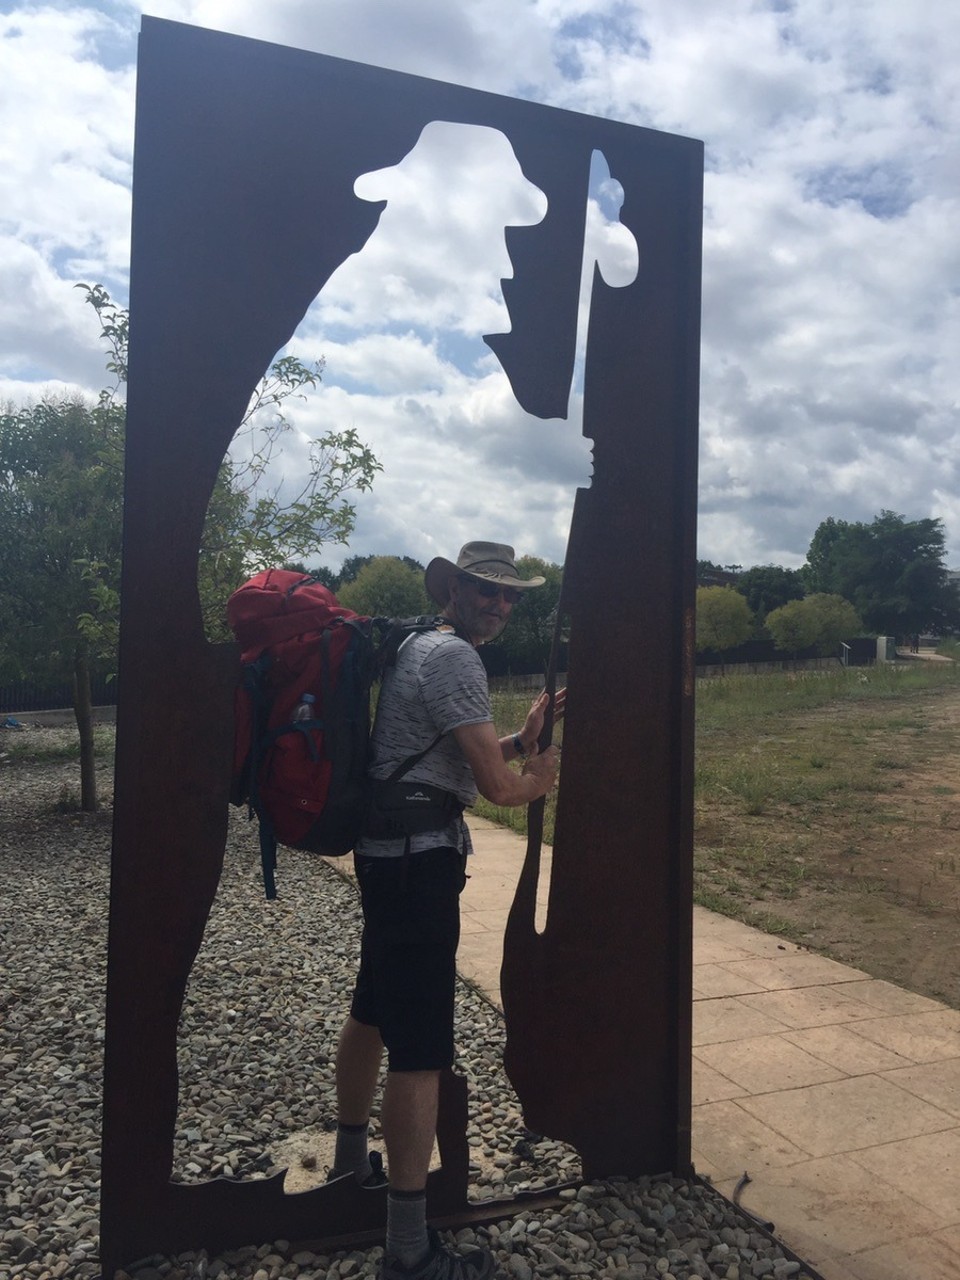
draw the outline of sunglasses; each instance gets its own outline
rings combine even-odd
[[[465,575],[462,575],[460,581],[468,584],[476,590],[478,594],[487,599],[493,599],[501,594],[506,603],[513,605],[517,604],[521,597],[521,592],[514,588],[501,586]]]

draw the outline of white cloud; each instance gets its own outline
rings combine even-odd
[[[704,138],[706,143],[700,555],[724,562],[797,564],[824,516],[869,520],[882,507],[946,520],[951,563],[960,565],[960,236],[960,185],[955,142],[960,122],[960,26],[944,6],[907,6],[900,0],[734,0],[719,6],[690,0],[416,0],[400,5],[388,0],[166,0],[149,8],[155,14]],[[329,360],[324,387],[297,422],[308,427],[355,425],[386,463],[371,495],[362,496],[352,550],[447,555],[468,537],[491,536],[560,559],[574,487],[590,467],[573,400],[570,424],[530,422],[516,409],[498,365],[476,335],[507,328],[496,280],[511,269],[503,260],[502,220],[478,221],[498,145],[470,160],[443,147],[440,165],[417,173],[419,155],[369,183],[390,188],[388,207],[362,258],[346,263],[302,325],[292,349]],[[0,396],[52,382],[96,388],[103,378],[96,322],[72,286],[77,279],[101,280],[123,298],[128,239],[135,3],[9,6],[0,29]],[[636,251],[611,223],[600,223],[595,241],[612,277],[636,267]],[[461,215],[461,238],[440,241],[454,211]]]
[[[150,14],[393,69],[494,91],[513,92],[519,85],[549,82],[555,75],[550,53],[551,34],[529,5],[511,0],[470,0],[470,4],[448,0],[406,0],[401,4],[376,0],[274,0],[265,5],[256,0],[156,0],[146,8]]]
[[[355,427],[385,466],[371,493],[357,497],[359,517],[354,544],[422,559],[438,552],[436,544],[448,539],[451,546],[479,537],[501,541],[534,540],[528,550],[562,561],[576,487],[589,482],[590,452],[576,422],[541,421],[524,414],[516,404],[506,378],[499,369],[474,379],[448,366],[440,366],[444,376],[433,384],[399,388],[393,392],[352,390],[331,383],[291,414],[301,436],[290,435],[276,469],[298,475],[306,464],[305,439],[326,431]],[[391,340],[370,338],[364,342],[365,355],[374,362]],[[337,565],[344,554],[331,547],[324,561]],[[391,546],[388,539],[403,528],[403,543]],[[517,525],[518,507],[524,514],[522,530]]]
[[[401,334],[385,333],[368,334],[350,341],[334,342],[323,340],[321,330],[308,339],[295,336],[289,347],[290,352],[305,360],[324,358],[337,385],[369,386],[380,393],[395,393],[412,388],[441,389],[452,381],[458,383],[462,376],[456,366],[442,359],[437,348],[436,340],[428,341],[411,330]],[[312,327],[313,315],[307,319]]]
[[[395,167],[360,176],[354,192],[364,200],[388,202],[377,227],[361,252],[348,259],[332,276],[321,295],[317,320],[321,327],[344,324],[359,328],[400,322],[446,328],[469,334],[507,332],[511,325],[500,292],[500,280],[513,275],[504,235],[504,225],[532,225],[541,221],[548,205],[544,194],[523,176],[509,143],[500,131],[450,123],[428,124],[413,149]]]
[[[104,281],[124,288],[129,257],[129,188],[133,138],[133,68],[108,69],[97,60],[98,41],[123,37],[123,28],[96,8],[30,8],[0,15],[0,367],[5,394],[14,395],[15,387],[67,383],[92,388],[102,383],[104,360],[98,345],[99,324],[73,286],[77,281]]]
[[[0,18],[0,111],[5,122],[0,149],[0,207],[4,226],[52,255],[74,255],[108,275],[124,271],[129,252],[129,188],[133,141],[133,73],[130,67],[113,72],[95,61],[95,38],[112,28],[109,18],[93,9],[58,10],[43,8],[12,12]]]
[[[93,311],[85,305],[82,292],[68,280],[61,278],[39,250],[10,236],[0,234],[0,375],[16,379],[65,379],[88,387],[100,385],[104,377],[104,357],[98,345],[99,324]]]

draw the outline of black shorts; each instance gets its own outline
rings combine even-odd
[[[454,1058],[453,1032],[457,950],[460,931],[459,896],[465,883],[465,859],[457,850],[443,846],[399,857],[382,858],[354,855],[364,917],[360,967],[351,1007],[351,1014],[360,1023],[377,1027],[388,1052],[388,1066],[391,1071],[439,1070],[452,1066]]]

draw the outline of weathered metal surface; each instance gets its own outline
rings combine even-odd
[[[585,379],[584,434],[595,439],[593,486],[578,493],[562,590],[569,631],[567,707],[547,920],[542,937],[533,928],[539,851],[532,840],[507,930],[501,986],[507,1020],[507,1067],[531,1127],[571,1142],[582,1154],[585,1176],[644,1173],[689,1167],[693,647],[692,640],[698,354],[700,202],[697,157],[682,148],[652,148],[617,137],[604,142],[604,154],[627,194],[620,216],[640,245],[640,272],[634,285],[614,290],[594,282]]]
[[[571,378],[590,156],[600,148],[628,191],[623,217],[640,241],[641,276],[628,290],[595,289],[587,372],[587,427],[597,441],[594,485],[578,499],[565,592],[572,618],[571,683],[549,926],[543,939],[532,933],[528,866],[508,933],[503,979],[510,1070],[531,1126],[575,1142],[592,1174],[680,1169],[689,1162],[689,796],[692,689],[683,683],[693,658],[682,620],[692,607],[700,146],[688,140],[162,21],[144,18],[139,71],[135,162],[124,567],[105,1072],[102,1213],[103,1270],[149,1253],[273,1238],[333,1238],[372,1229],[384,1207],[341,1182],[303,1195],[283,1195],[281,1180],[171,1184],[177,1097],[176,1033],[184,992],[218,882],[223,857],[237,653],[205,643],[195,582],[198,542],[216,471],[256,384],[335,268],[367,241],[381,210],[352,195],[358,175],[399,162],[432,119],[493,126],[509,137],[526,177],[547,193],[550,208],[542,224],[507,231],[515,277],[504,286],[513,332],[490,339],[524,408],[545,418],[565,414]],[[467,1209],[466,1084],[449,1075],[441,1106],[442,1172],[430,1176],[430,1212],[444,1217]]]

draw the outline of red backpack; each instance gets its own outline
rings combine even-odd
[[[438,620],[424,617],[397,622],[360,616],[340,605],[332,591],[304,573],[272,569],[257,574],[232,594],[227,605],[227,619],[241,647],[242,677],[235,696],[235,740],[231,800],[257,814],[266,897],[275,898],[276,844],[336,856],[352,851],[363,827],[369,743],[371,685],[409,632],[434,628]],[[312,696],[311,716],[304,706],[304,694]]]

